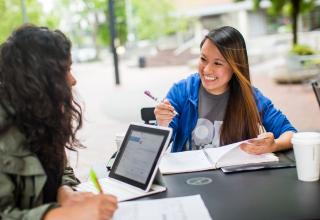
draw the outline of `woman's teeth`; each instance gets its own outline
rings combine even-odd
[[[212,80],[212,81],[217,79],[217,77],[213,76],[205,76],[207,75],[204,76],[205,80]]]

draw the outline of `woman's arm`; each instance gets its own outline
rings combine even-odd
[[[66,185],[72,187],[77,185],[81,183],[80,182],[76,177],[74,173],[74,171],[72,167],[68,165],[65,168],[62,178],[62,185]]]
[[[41,205],[34,208],[26,209],[21,209],[17,207],[17,203],[16,199],[14,195],[15,186],[12,181],[9,175],[5,173],[1,172],[1,168],[0,170],[0,219],[14,219],[37,220],[43,220],[41,219],[49,220],[54,219],[65,220],[73,219],[84,220],[91,219],[95,220],[110,219],[112,218],[113,214],[117,208],[117,200],[114,196],[108,195],[91,195],[87,197],[84,201],[65,204],[62,206],[60,206],[56,203],[50,203]],[[67,192],[68,188],[64,187]]]
[[[255,96],[257,104],[257,106],[262,117],[261,118],[263,127],[264,127],[267,132],[272,132],[275,138],[279,139],[282,134],[284,134],[289,131],[293,132],[297,132],[297,131],[293,126],[288,119],[285,114],[283,114],[280,110],[275,107],[270,99],[266,97],[257,89],[255,89]],[[282,139],[281,142],[283,141]]]
[[[262,138],[257,139],[253,139],[243,143],[240,145],[241,149],[251,154],[260,154],[274,152],[288,149],[292,148],[291,139],[294,132],[290,131],[288,131],[281,134],[276,140],[274,137],[273,133],[270,132],[259,135]]]
[[[281,134],[279,138],[275,139],[274,150],[273,152],[278,151],[284,150],[292,148],[292,145],[291,140],[294,133],[293,131],[288,131]]]
[[[49,210],[58,206],[59,205],[54,203],[46,204],[34,208],[26,209],[19,209],[16,204],[17,204],[17,201],[15,201],[14,193],[15,189],[15,185],[13,184],[12,180],[9,175],[3,172],[1,172],[1,167],[0,170],[0,219],[14,219],[37,220],[41,220],[45,214]]]
[[[57,208],[48,211],[44,217],[44,220],[57,220],[55,219],[64,220],[68,220],[72,219],[83,220],[91,219],[96,220],[107,220],[111,219],[114,213],[117,208],[117,201],[116,197],[109,195],[104,194],[100,194],[89,197],[84,201],[70,206],[64,206]]]

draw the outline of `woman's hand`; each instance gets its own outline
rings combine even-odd
[[[48,211],[44,217],[44,220],[57,220],[55,219],[64,220],[76,219],[79,220],[89,220],[87,219],[96,220],[108,220],[112,219],[114,213],[118,206],[116,197],[110,195],[102,194],[97,195],[93,195],[88,197],[83,202],[77,202],[70,206],[62,206]]]
[[[61,186],[58,190],[57,200],[60,205],[63,206],[71,206],[84,201],[90,197],[94,196],[94,194],[89,192],[80,192],[74,191],[68,186]]]
[[[158,104],[155,108],[154,112],[157,122],[157,124],[161,126],[168,127],[170,123],[175,116],[174,109],[173,107],[167,99],[164,100],[164,101]]]
[[[108,220],[112,218],[114,213],[118,206],[117,203],[117,199],[115,196],[103,194],[99,194],[89,198],[87,200],[83,205],[82,208],[80,205],[80,209],[87,217],[82,219],[91,219],[104,220]],[[78,219],[80,218],[76,218],[74,219]]]
[[[276,151],[277,148],[276,145],[273,133],[269,132],[258,135],[258,138],[254,138],[247,141],[241,144],[240,147],[242,150],[250,154],[257,154],[270,153]]]

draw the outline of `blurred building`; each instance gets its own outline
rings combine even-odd
[[[174,4],[179,15],[184,16],[197,18],[198,23],[196,25],[196,29],[203,28],[208,30],[225,25],[230,25],[236,28],[246,37],[253,37],[285,31],[284,28],[289,25],[289,20],[285,18],[273,18],[267,14],[267,8],[271,5],[270,1],[265,0],[260,3],[260,9],[256,10],[253,9],[253,1],[250,0],[238,2],[234,2],[233,0],[173,0],[172,3]],[[320,28],[320,0],[316,2],[317,6],[311,13],[300,16],[299,26],[299,30],[303,30],[306,31]]]
[[[171,0],[176,9],[177,17],[185,17],[192,18],[190,24],[189,31],[184,33],[178,33],[174,36],[165,37],[157,41],[157,54],[149,56],[147,61],[148,65],[168,65],[190,63],[194,67],[196,62],[194,59],[198,57],[199,51],[199,44],[208,30],[227,25],[235,27],[243,34],[247,44],[249,57],[251,63],[258,63],[284,54],[288,52],[292,46],[290,26],[290,19],[283,16],[272,17],[267,13],[267,9],[271,6],[270,0],[265,0],[260,3],[260,9],[254,10],[253,1],[249,0],[237,2],[233,0]],[[303,31],[320,30],[320,0],[317,0],[315,9],[311,12],[303,15],[299,17],[298,26],[298,30]],[[308,44],[315,49],[320,49],[319,45],[320,39],[319,31],[303,32],[303,37],[300,37],[299,42]]]

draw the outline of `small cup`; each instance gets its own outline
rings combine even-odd
[[[123,133],[117,133],[116,136],[115,140],[117,149],[118,152],[120,148],[122,143],[125,136],[125,134]]]
[[[296,164],[298,179],[302,181],[315,181],[319,180],[320,168],[320,133],[316,132],[299,132],[294,134],[291,141],[293,145],[294,152]]]

